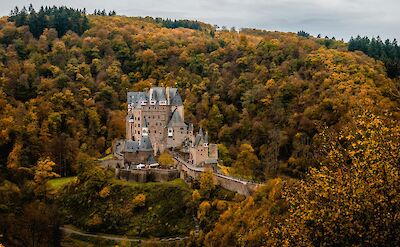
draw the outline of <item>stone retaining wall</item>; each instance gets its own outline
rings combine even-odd
[[[98,160],[98,162],[102,167],[106,169],[110,168],[110,169],[123,168],[124,166],[124,161],[121,159],[109,159],[107,160]]]
[[[147,182],[163,182],[170,181],[176,179],[180,177],[179,171],[175,169],[132,169],[128,170],[124,169],[116,169],[116,176],[117,178],[127,180],[125,181],[140,182],[144,183]]]

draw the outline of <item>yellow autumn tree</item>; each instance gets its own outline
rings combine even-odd
[[[258,188],[254,194],[240,203],[228,204],[220,200],[215,200],[216,210],[222,212],[211,231],[206,234],[203,245],[206,246],[273,246],[269,239],[273,239],[270,235],[274,236],[275,232],[273,230],[276,225],[280,223],[286,212],[284,202],[281,196],[281,191],[283,184],[291,181],[283,181],[279,178],[271,179],[262,186]]]
[[[110,194],[110,190],[108,186],[106,186],[99,192],[99,196],[103,198],[109,197],[107,196]]]
[[[45,158],[38,161],[36,168],[35,166],[34,181],[34,191],[36,195],[40,198],[45,198],[47,197],[47,193],[49,189],[47,182],[52,178],[61,177],[57,173],[53,172],[53,168],[56,164],[49,158]]]
[[[254,149],[253,148],[250,144],[245,143],[240,146],[239,153],[236,160],[233,165],[237,173],[243,176],[248,177],[252,177],[254,174],[254,170],[260,165],[260,161],[255,153]]]
[[[202,197],[207,198],[208,198],[215,189],[216,185],[216,181],[214,179],[213,175],[213,171],[210,169],[206,169],[205,171],[201,173],[200,178],[200,187],[199,191]]]
[[[192,193],[192,201],[196,202],[200,200],[201,198],[201,196],[198,190],[194,190]]]
[[[172,156],[167,152],[164,152],[160,154],[158,158],[158,163],[162,166],[170,166],[174,164],[174,160]]]
[[[22,145],[21,144],[17,142],[14,146],[12,150],[8,156],[7,165],[8,168],[11,169],[15,169],[19,167],[20,165],[20,158],[22,149]]]
[[[399,166],[400,154],[400,123],[389,116],[377,116],[367,111],[355,117],[354,123],[343,129],[337,137],[321,147],[326,158],[319,169],[311,169],[306,179],[287,189],[284,195],[289,205],[289,216],[284,226],[280,228],[281,238],[276,245],[303,246],[398,246],[400,242],[400,196],[400,170]],[[333,135],[327,135],[331,139]]]
[[[146,195],[142,193],[134,197],[132,201],[134,205],[134,207],[141,207],[145,206],[146,200]]]

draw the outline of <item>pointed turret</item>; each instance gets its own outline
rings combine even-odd
[[[208,146],[208,132],[206,132],[204,139],[204,141],[203,146],[206,147]]]
[[[143,136],[141,140],[140,141],[139,147],[139,151],[152,151],[153,149],[153,148],[150,138],[147,136]]]
[[[173,126],[182,125],[186,125],[183,120],[178,110],[175,109],[173,112],[171,117],[167,125],[168,128],[172,128]]]
[[[172,99],[171,101],[171,105],[174,106],[179,106],[183,105],[182,99],[179,93],[177,91],[176,93]]]
[[[198,146],[202,145],[203,142],[204,144],[203,139],[203,131],[201,127],[197,135],[196,136],[194,146]]]

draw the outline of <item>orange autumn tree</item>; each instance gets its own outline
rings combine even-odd
[[[323,145],[322,150],[327,155],[319,169],[311,169],[306,179],[287,189],[284,196],[289,204],[289,217],[279,230],[281,236],[276,243],[280,245],[293,246],[308,246],[312,245],[321,246],[398,246],[400,242],[400,169],[399,165],[400,153],[400,129],[399,121],[394,120],[391,116],[380,117],[369,112],[365,112],[355,117],[354,123],[343,129],[337,137]],[[323,138],[328,141],[332,136],[325,133]]]

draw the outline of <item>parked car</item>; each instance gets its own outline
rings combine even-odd
[[[148,166],[151,168],[157,168],[159,165],[159,163],[153,163]]]
[[[144,164],[138,164],[136,167],[136,169],[142,169],[146,167]]]

